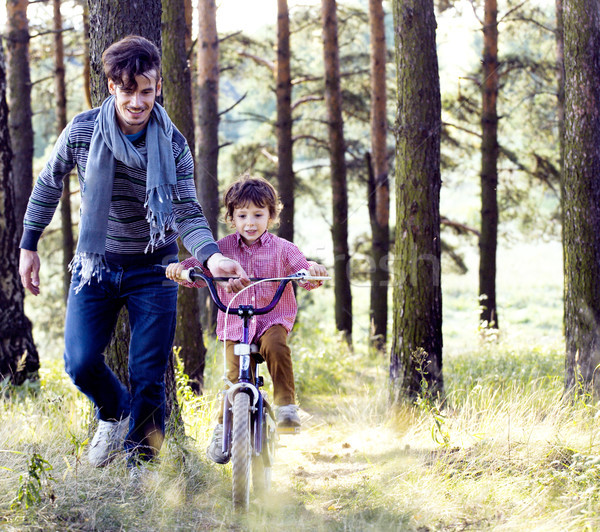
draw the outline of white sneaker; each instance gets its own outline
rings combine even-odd
[[[301,421],[297,411],[298,410],[298,406],[294,404],[291,404],[278,407],[277,412],[276,420],[279,427],[298,427],[301,425]]]
[[[128,466],[130,486],[134,489],[139,489],[146,488],[158,482],[158,475],[156,470],[150,467],[144,462],[139,462],[134,465],[129,467]]]
[[[223,440],[223,433],[224,429],[223,424],[216,424],[211,441],[207,449],[207,456],[214,462],[218,464],[225,464],[229,462],[230,458],[228,455],[224,454],[222,450]]]
[[[119,452],[123,450],[123,444],[129,428],[129,415],[120,421],[99,421],[98,427],[90,445],[88,453],[88,461],[95,467],[100,467],[109,463],[115,456]]]

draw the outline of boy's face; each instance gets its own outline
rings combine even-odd
[[[250,246],[260,238],[268,228],[270,219],[270,215],[268,207],[259,207],[251,202],[242,207],[235,208],[233,212],[233,223],[237,231],[246,245]]]
[[[108,81],[109,93],[115,96],[115,104],[117,121],[121,130],[124,134],[134,134],[142,130],[148,122],[156,99],[161,93],[161,81],[156,70],[152,70],[143,75],[138,75],[135,79],[135,84],[119,85],[113,80]]]

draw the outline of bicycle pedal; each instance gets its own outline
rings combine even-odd
[[[301,432],[301,427],[289,426],[278,426],[277,429],[277,433],[280,434],[288,434],[290,435],[297,434]]]

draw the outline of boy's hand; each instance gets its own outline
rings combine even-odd
[[[327,270],[324,266],[319,264],[315,262],[309,262],[310,266],[308,271],[311,276],[320,276],[324,277],[328,276]],[[324,281],[308,281],[307,284],[310,288],[316,288],[322,285]]]
[[[240,264],[235,260],[227,258],[218,252],[209,257],[207,263],[207,267],[214,277],[231,277],[225,286],[225,288],[228,293],[236,293],[240,291],[251,283],[246,273]]]
[[[166,277],[174,281],[182,281],[181,272],[185,269],[181,263],[170,263],[167,267],[165,273]]]

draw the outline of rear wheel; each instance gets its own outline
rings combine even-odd
[[[250,397],[246,393],[240,392],[235,395],[233,402],[232,444],[231,449],[232,475],[232,494],[234,507],[240,509],[247,509],[249,504],[250,472],[250,465],[252,460],[251,451]]]

